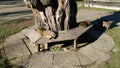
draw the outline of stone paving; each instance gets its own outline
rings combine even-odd
[[[94,42],[89,44],[86,46],[80,48],[76,51],[68,51],[70,52],[64,51],[46,52],[42,52],[33,54],[32,55],[28,49],[27,50],[26,44],[30,44],[29,41],[25,44],[23,40],[24,36],[25,38],[24,34],[21,33],[23,32],[20,32],[7,38],[6,39],[5,43],[3,44],[5,52],[7,59],[11,62],[9,63],[14,64],[19,66],[23,66],[27,68],[84,68],[91,67],[91,66],[103,63],[103,62],[108,60],[110,56],[108,53],[108,52],[112,50],[114,46],[114,42],[112,38],[106,34],[104,33],[95,41]],[[10,13],[5,10],[7,9],[11,11],[9,12],[13,13],[6,16],[0,15],[0,22],[3,22],[7,20],[5,19],[12,20],[17,18],[18,19],[22,17],[28,17],[32,16],[31,13],[31,12],[28,11],[30,10],[25,8],[27,7],[19,6],[19,8],[15,7],[11,9],[9,8],[0,9],[0,14]],[[92,20],[96,20],[98,18],[103,17],[109,14],[112,14],[107,11],[103,11],[83,9],[82,10],[81,8],[77,10],[79,11],[77,15],[77,21],[82,21],[88,19]],[[15,16],[14,12],[15,9],[17,13],[18,12],[21,11],[20,12],[21,13],[17,14]],[[20,10],[18,11],[17,10],[18,8]],[[26,13],[22,13],[21,12],[22,12],[26,11],[24,12]],[[29,13],[27,13],[26,12],[30,12]],[[82,44],[77,44],[80,45]]]
[[[25,36],[21,33],[23,32],[20,32],[16,34],[11,36],[5,40],[4,47],[6,56],[10,62],[11,63],[19,66],[23,66],[27,68],[79,68],[86,67],[99,64],[103,63],[103,62],[108,60],[110,56],[107,53],[112,50],[114,46],[114,42],[111,37],[104,33],[94,42],[87,45],[87,46],[80,48],[76,51],[62,51],[48,52],[50,51],[43,52],[32,54],[30,53],[22,39]],[[80,45],[79,43],[78,45]]]

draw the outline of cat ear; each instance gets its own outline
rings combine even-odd
[[[89,25],[91,21],[90,19],[89,19],[86,20]]]
[[[107,21],[112,24],[114,22],[112,21]]]
[[[102,25],[104,26],[106,22],[107,21],[102,21]]]
[[[102,26],[104,27],[106,22],[107,21],[102,21]]]
[[[107,21],[102,21],[103,23]]]
[[[90,19],[87,19],[88,22],[90,22]]]

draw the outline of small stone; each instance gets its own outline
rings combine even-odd
[[[63,51],[70,51],[66,48],[63,48]]]

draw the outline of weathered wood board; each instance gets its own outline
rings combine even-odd
[[[77,38],[80,36],[92,27],[94,25],[91,25],[86,28],[84,28],[80,26],[72,29],[68,31],[58,31],[58,37],[56,38],[49,39],[43,36],[44,37],[40,36],[39,35],[34,29],[31,29],[25,30],[22,32],[26,34],[25,35],[31,40],[31,42],[38,46],[40,44],[45,44],[45,48],[48,49],[48,43],[59,42],[64,41],[73,40],[74,48],[76,51],[77,47]],[[39,50],[39,48],[36,49]],[[27,32],[28,31],[30,32]]]
[[[70,30],[67,32],[74,36],[76,37],[74,38],[77,38],[85,32],[90,29],[93,25],[91,25],[86,28],[84,28],[81,26],[78,27]]]
[[[36,44],[47,43],[56,42],[63,41],[72,40],[76,39],[86,31],[92,27],[92,25],[86,28],[80,27],[78,27],[74,28],[68,31],[59,31],[58,33],[58,37],[54,39],[53,37],[53,39],[49,39],[44,37],[42,37],[33,29],[27,29],[22,32],[32,41],[30,42],[32,42]]]
[[[81,27],[77,27],[68,31],[59,31],[58,33],[58,37],[55,39],[50,39],[50,40],[46,38],[42,37],[39,41],[36,42],[36,44],[46,43],[57,42],[63,41],[72,40],[76,39],[86,31],[92,27],[92,25],[86,28]]]
[[[32,41],[30,42],[34,43],[39,40],[42,36],[39,36],[41,35],[37,33],[34,28],[29,29],[28,27],[28,29],[21,31]]]
[[[69,32],[65,31],[59,31],[58,33],[58,37],[54,39],[54,38],[49,40],[48,38],[42,37],[38,42],[37,40],[36,44],[45,43],[57,42],[62,41],[71,40],[75,39],[75,36],[71,35]]]

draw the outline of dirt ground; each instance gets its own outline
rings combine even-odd
[[[22,19],[20,18],[24,19],[24,18],[28,19],[33,18],[33,17],[32,13],[30,9],[26,7],[25,6],[22,0],[18,0],[20,1],[15,2],[17,1],[12,1],[4,2],[6,1],[0,2],[0,23],[3,22],[15,19]],[[93,20],[94,20],[103,16],[110,14],[109,11],[96,10],[98,11],[94,10],[84,9],[80,8],[81,4],[82,3],[78,3],[78,8],[77,21],[80,21],[88,19]]]
[[[8,2],[4,1],[1,1],[0,4],[0,23],[5,22],[10,20],[19,19],[24,18],[22,19],[27,18],[28,19],[33,18],[32,13],[29,8],[25,7],[23,1],[21,0],[17,1],[6,1]]]
[[[11,63],[13,63],[17,64],[21,66],[26,66],[28,68],[40,68],[40,66],[43,66],[43,68],[48,68],[52,67],[57,68],[80,68],[91,65],[97,63],[95,64],[99,64],[105,61],[110,57],[107,53],[108,52],[114,47],[114,43],[112,39],[108,35],[104,34],[101,35],[100,38],[93,43],[88,46],[82,48],[75,53],[73,52],[67,52],[61,53],[57,52],[53,53],[40,53],[31,55],[26,47],[26,46],[23,41],[22,39],[21,41],[22,36],[24,36],[21,32],[19,33],[14,35],[7,38],[5,43],[4,44],[6,56],[7,56]],[[0,3],[0,22],[4,22],[9,20],[20,19],[25,19],[25,18],[29,19],[33,18],[32,13],[29,9],[24,6],[23,2],[15,2],[7,3],[3,2],[5,3]],[[109,11],[97,10],[83,9],[79,7],[78,8],[77,21],[81,21],[89,19],[92,21],[93,21],[99,18],[106,16],[110,14],[112,14],[113,13]],[[23,21],[23,23],[25,23],[26,26],[28,24],[25,22],[31,22],[29,21]],[[13,59],[14,59],[15,57],[15,60],[10,60]],[[18,25],[22,25],[24,24],[20,24]],[[104,44],[102,43],[105,42]],[[104,51],[107,50],[109,51]],[[61,61],[60,59],[61,57]],[[64,64],[63,62],[64,60]],[[95,46],[96,45],[98,46]],[[107,46],[104,46],[105,45]],[[69,58],[66,58],[67,57]],[[80,65],[82,66],[79,66]]]

